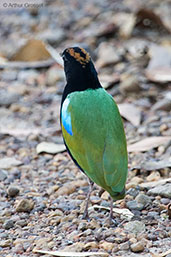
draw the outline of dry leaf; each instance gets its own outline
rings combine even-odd
[[[126,103],[122,103],[124,104],[118,104],[118,106],[121,116],[128,120],[129,121],[135,126],[139,126],[140,125],[141,117],[141,111],[137,108],[139,107],[137,107],[132,104]]]
[[[49,142],[42,142],[38,144],[36,148],[36,150],[38,154],[44,152],[51,154],[54,154],[62,152],[66,150],[66,148],[64,144],[57,144]]]
[[[168,136],[164,137],[161,136],[157,137],[153,136],[155,137],[150,137],[140,140],[140,141],[130,145],[128,145],[128,152],[142,152],[147,151],[154,148],[158,147],[158,146],[166,144],[170,139],[171,141],[171,137]]]
[[[47,51],[45,46],[43,42],[40,40],[30,39],[25,45],[19,49],[17,53],[14,53],[16,54],[12,56],[11,61],[22,61],[26,62],[35,61],[40,61],[49,59],[51,57],[48,51]]]
[[[154,13],[152,10],[144,8],[141,8],[137,13],[137,22],[136,26],[138,26],[147,28],[151,29],[155,29],[161,33],[161,31],[166,33],[170,33],[169,28],[165,26],[165,25],[158,14]],[[149,21],[148,24],[144,22],[147,21],[145,20]]]
[[[131,220],[134,215],[131,211],[125,208],[121,209],[117,208],[113,208],[113,212],[118,213],[116,214],[120,214],[124,216],[129,220]],[[110,211],[110,208],[108,207],[98,205],[94,205],[91,207],[89,207],[89,210],[94,209],[102,209]]]
[[[33,249],[33,252],[38,253],[42,253],[51,255],[55,256],[72,257],[79,257],[94,256],[109,256],[108,253],[100,252],[80,252],[82,253],[75,252],[71,252],[55,251],[45,251],[41,250]]]

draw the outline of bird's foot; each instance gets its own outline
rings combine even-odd
[[[113,218],[109,217],[108,221],[109,219],[109,226],[117,227],[118,226],[118,222]]]
[[[83,214],[82,219],[85,220],[90,221],[89,214],[88,215],[88,210],[85,210]]]

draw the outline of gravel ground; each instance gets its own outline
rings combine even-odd
[[[171,8],[168,1],[162,1],[152,0],[143,2],[134,0],[126,1],[95,0],[91,1],[48,1],[38,8],[1,7],[0,36],[0,193],[0,257],[41,256],[35,250],[77,252],[103,252],[111,256],[129,256],[170,257],[171,251],[171,228],[170,224],[171,174],[171,120],[170,111],[171,107],[170,82],[171,67],[170,12]],[[59,113],[61,97],[65,83],[63,70],[59,64],[54,61],[42,42],[51,45],[58,53],[68,46],[79,45],[85,47],[91,54],[97,68],[101,82],[118,104],[124,123],[128,145],[129,159],[129,173],[126,187],[127,191],[125,199],[114,203],[114,215],[117,226],[108,224],[109,206],[108,194],[104,192],[101,196],[99,187],[95,186],[91,198],[89,210],[90,220],[83,220],[82,218],[88,187],[87,179],[78,169],[71,160],[67,153],[63,144],[59,120]]]

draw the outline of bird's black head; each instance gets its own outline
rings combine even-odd
[[[64,50],[63,54],[62,52],[62,57],[64,61],[64,69],[66,76],[67,84],[70,88],[70,90],[75,91],[81,91],[85,90],[89,88],[95,89],[101,87],[97,75],[97,73],[91,59],[90,55],[83,48],[77,47],[72,47]]]

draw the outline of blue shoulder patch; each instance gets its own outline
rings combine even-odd
[[[63,103],[62,110],[62,118],[61,116],[62,120],[62,123],[65,129],[68,133],[69,134],[72,136],[73,135],[72,130],[71,117],[70,113],[68,113],[67,109],[69,104],[69,100],[67,97]]]

